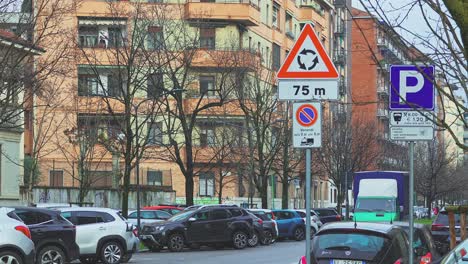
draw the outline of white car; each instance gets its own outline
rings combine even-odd
[[[24,264],[35,263],[35,251],[34,244],[31,239],[31,234],[29,228],[23,223],[17,220],[11,218],[7,215],[14,209],[1,207],[0,210],[0,263],[17,264]]]
[[[60,208],[61,215],[65,218],[76,225],[76,242],[80,249],[80,263],[97,263],[98,260],[105,264],[115,264],[128,262],[132,256],[132,254],[138,250],[139,244],[137,229],[122,216],[119,211],[105,208],[79,207],[72,207],[68,208]]]
[[[311,233],[314,235],[319,229],[322,225],[322,223],[319,219],[318,216],[311,212],[311,229],[312,227]],[[295,209],[295,210],[303,219],[306,224],[306,210],[304,209]]]
[[[437,263],[444,264],[468,264],[468,239],[465,240],[459,244],[451,251],[439,262]]]
[[[164,211],[160,210],[140,210],[140,223],[142,227],[143,225],[151,223],[162,222],[172,217],[172,215]],[[128,222],[132,223],[133,225],[137,226],[137,212],[136,210],[134,211],[130,211],[128,215]]]

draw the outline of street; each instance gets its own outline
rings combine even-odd
[[[159,253],[143,252],[135,255],[129,263],[147,263],[170,264],[190,263],[191,264],[236,264],[240,263],[245,264],[297,264],[301,256],[304,255],[305,247],[305,242],[287,241],[275,243],[269,246],[259,246],[255,248],[247,248],[243,250],[235,250],[231,248],[227,248],[222,250],[217,250],[207,247],[203,247],[199,250],[191,250],[187,249],[183,252],[179,253],[173,253],[166,250]]]

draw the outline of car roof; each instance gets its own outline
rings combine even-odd
[[[396,221],[391,224],[403,227],[409,227],[409,223],[408,222],[404,222]],[[419,229],[423,229],[428,227],[422,224],[416,223],[414,223],[414,227]]]
[[[17,206],[12,208],[15,210],[21,210],[33,212],[40,212],[48,214],[56,214],[60,213],[58,211],[45,208],[30,207],[22,206]]]
[[[253,212],[263,212],[270,213],[273,211],[270,209],[246,209]]]
[[[146,206],[142,208],[146,208],[144,209],[149,210],[153,209],[151,210],[164,209],[170,209],[183,210],[183,208],[175,206],[165,205],[157,205],[153,206]]]
[[[65,208],[58,208],[56,209],[63,212],[64,211],[85,211],[102,212],[108,212],[115,213],[119,212],[119,210],[107,208],[93,207],[69,207]]]
[[[379,233],[383,234],[387,234],[392,230],[399,227],[397,227],[389,224],[381,223],[359,222],[331,222],[333,223],[328,223],[323,226],[319,231],[318,234],[332,230],[347,229],[354,229],[359,230],[370,231]]]

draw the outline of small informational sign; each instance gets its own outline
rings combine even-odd
[[[321,104],[318,102],[312,102],[308,103],[293,103],[293,147],[298,148],[317,148],[321,147],[322,140],[321,123]]]
[[[393,126],[417,126],[415,127],[422,126],[428,126],[432,127],[433,123],[430,118],[432,114],[433,113],[429,112],[407,111],[390,111],[390,125]]]
[[[413,127],[407,126],[406,127],[402,126],[391,126],[390,129],[390,138],[391,140],[400,141],[418,141],[433,140],[434,136],[434,130],[432,126]]]

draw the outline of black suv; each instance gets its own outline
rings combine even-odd
[[[231,242],[235,249],[242,249],[246,247],[248,243],[248,239],[252,237],[254,231],[252,218],[247,211],[236,206],[203,206],[194,210],[187,210],[172,217],[164,222],[148,224],[143,227],[141,237],[142,242],[152,251],[158,251],[166,245],[170,251],[177,252],[182,251],[185,246],[196,247],[203,245],[211,245],[217,247],[222,247],[226,243]]]
[[[343,220],[342,219],[341,215],[333,208],[313,208],[312,211],[318,216],[320,220],[323,224],[331,222],[335,222]]]
[[[26,207],[18,207],[13,211],[7,214],[12,218],[22,221],[27,225],[31,232],[32,241],[34,242],[37,254],[36,261],[38,264],[53,263],[68,263],[79,258],[79,246],[75,243],[76,234],[76,230],[75,226],[61,216],[60,212],[52,210]]]

